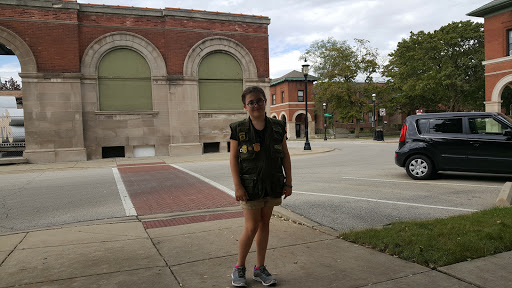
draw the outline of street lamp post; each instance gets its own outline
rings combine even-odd
[[[374,129],[373,141],[374,140],[376,140],[376,120],[375,122],[376,118],[375,112],[376,113],[375,109],[376,95],[377,94],[372,94],[373,109],[372,120],[372,125]]]
[[[309,70],[309,64],[305,61],[303,65],[302,66],[302,73],[304,74],[305,82],[305,92],[304,90],[305,96],[305,136],[306,138],[304,146],[304,150],[311,150],[311,147],[309,142],[308,131],[308,110],[307,105],[308,101],[307,96],[307,78]]]
[[[323,103],[324,120],[324,141],[327,141],[326,132],[327,127],[326,118],[326,108],[327,104],[325,103]]]

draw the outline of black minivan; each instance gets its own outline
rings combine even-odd
[[[398,166],[403,167],[411,178],[419,180],[432,178],[439,171],[455,171],[512,174],[512,119],[501,113],[483,112],[452,112],[448,113],[428,113],[408,116],[403,123],[398,148],[395,152],[395,162]]]

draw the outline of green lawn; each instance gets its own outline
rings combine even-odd
[[[512,207],[506,208],[496,208],[448,218],[425,221],[415,221],[397,222],[383,228],[344,232],[340,234],[341,238],[394,256],[432,268],[439,267],[512,250]]]

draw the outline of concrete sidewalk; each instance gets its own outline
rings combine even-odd
[[[45,230],[17,233],[0,236],[0,287],[203,287],[231,287],[230,273],[237,257],[237,240],[243,228],[243,218],[230,219],[151,229],[144,229],[141,221],[135,217],[68,225]],[[277,279],[279,287],[362,287],[366,286],[379,287],[511,287],[512,277],[508,270],[512,263],[512,251],[497,255],[441,268],[437,271],[353,244],[337,238],[337,232],[315,224],[279,207],[271,223],[271,236],[267,256],[267,266]],[[252,272],[248,271],[248,287],[261,287],[261,283],[251,280]],[[254,248],[248,256],[248,265],[253,265],[255,261]]]

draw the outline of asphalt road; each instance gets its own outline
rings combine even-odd
[[[442,173],[438,179],[426,181],[414,181],[407,176],[404,169],[396,166],[393,157],[397,144],[371,141],[315,141],[311,142],[312,149],[323,146],[334,148],[333,152],[292,157],[293,195],[284,201],[283,206],[312,220],[340,231],[382,226],[399,220],[440,218],[493,207],[501,188],[506,181],[512,181],[509,176],[457,173]],[[41,228],[69,223],[126,216],[113,169],[106,167],[86,169],[58,171],[43,171],[36,173],[8,174],[0,175],[0,233]],[[218,161],[181,163],[177,165],[233,190],[228,160]],[[302,147],[304,142],[290,141],[289,147]]]
[[[85,169],[58,171],[43,171],[36,173],[8,174],[0,175],[0,233],[43,228],[69,223],[126,216],[113,174],[112,168],[97,168],[95,169]]]
[[[464,173],[441,173],[437,179],[426,181],[415,181],[409,178],[404,169],[394,165],[394,151],[397,147],[397,143],[390,143],[366,141],[316,141],[311,142],[312,149],[322,146],[333,147],[336,151],[308,156],[300,156],[292,158],[292,169],[294,194],[283,202],[284,207],[307,218],[340,231],[373,227],[380,227],[396,221],[430,219],[462,214],[493,207],[501,188],[505,182],[511,181],[510,176]],[[228,163],[224,162],[178,164],[183,168],[203,176],[229,188],[233,189]],[[290,141],[288,146],[301,147],[303,142]]]

